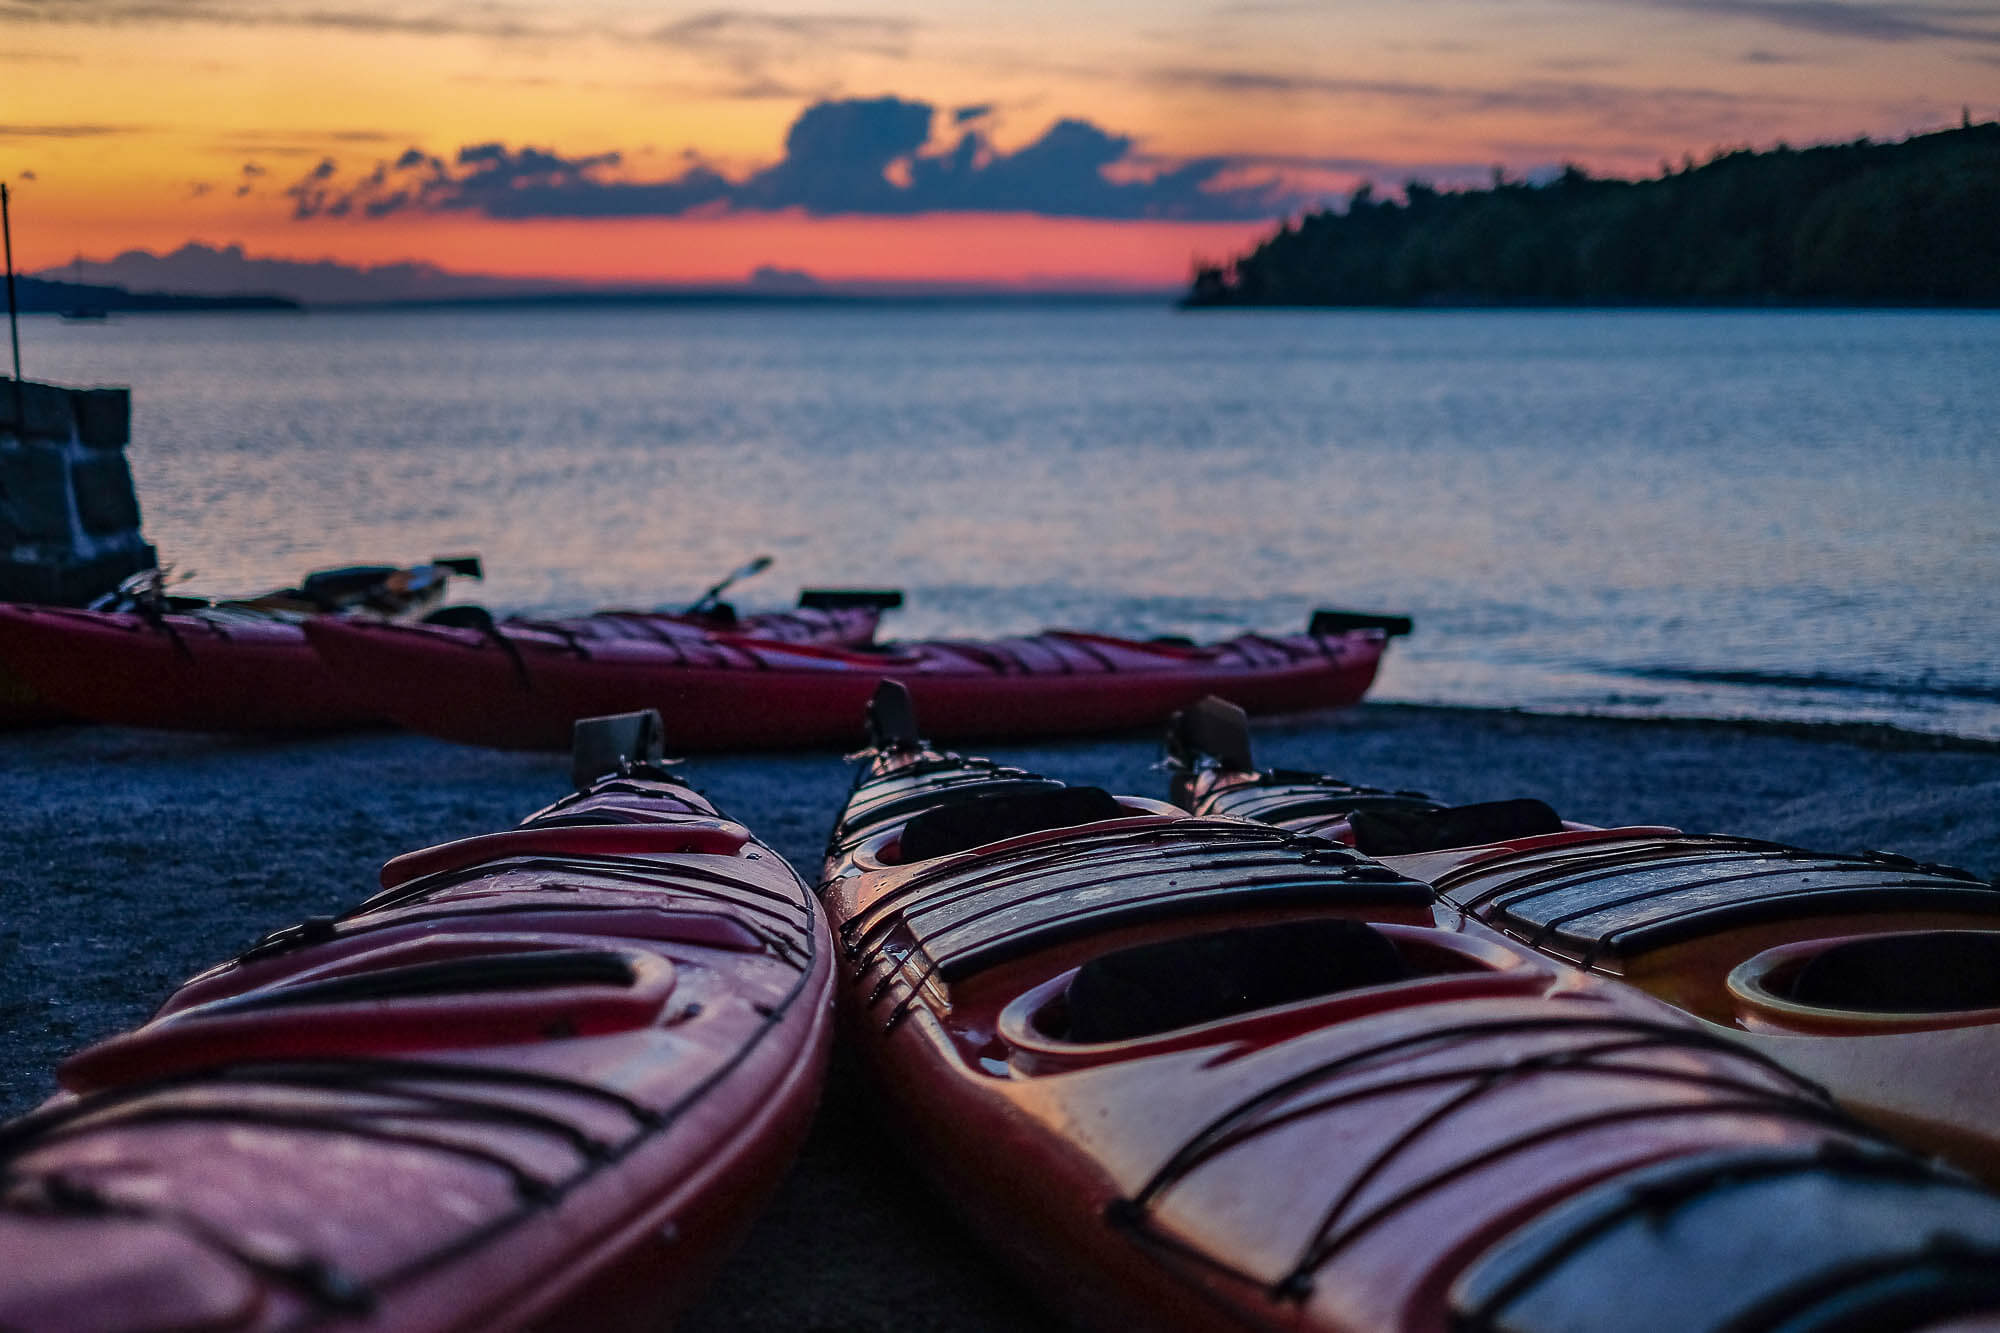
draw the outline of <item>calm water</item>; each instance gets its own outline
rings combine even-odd
[[[996,633],[1056,623],[1144,634],[1293,627],[1317,604],[1411,611],[1419,630],[1393,652],[1378,697],[1614,712],[1889,721],[1925,729],[2000,737],[2000,315],[1864,313],[1176,313],[1113,307],[455,312],[124,318],[99,327],[24,323],[29,376],[135,386],[135,468],[150,536],[205,591],[249,591],[315,565],[475,549],[487,556],[492,605],[546,611],[679,600],[754,552],[780,558],[741,600],[779,604],[802,584],[892,585],[910,592],[901,634]]]

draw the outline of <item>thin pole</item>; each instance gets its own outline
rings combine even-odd
[[[4,182],[0,182],[0,236],[4,238],[7,300],[12,354],[13,376],[13,393],[17,428],[24,428],[26,423],[22,421],[20,351],[16,307],[16,290],[11,245],[11,222],[8,204],[8,191]]]

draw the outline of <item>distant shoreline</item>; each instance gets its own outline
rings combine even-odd
[[[971,290],[940,285],[937,289],[768,291],[735,287],[596,289],[402,297],[346,301],[311,301],[273,293],[181,293],[132,291],[125,288],[18,278],[20,313],[69,315],[84,309],[110,314],[206,313],[215,311],[262,313],[460,309],[535,309],[744,306],[782,308],[813,307],[876,307],[909,308],[984,306],[1125,306],[1168,307],[1174,302],[1176,289],[1050,290]]]
[[[1266,304],[1254,306],[1191,306],[1169,294],[1063,293],[894,295],[828,294],[815,296],[707,293],[699,294],[546,294],[311,303],[274,298],[186,295],[164,302],[103,307],[109,315],[173,316],[224,313],[262,316],[503,310],[672,309],[802,309],[1143,308],[1170,312],[1249,316],[1299,313],[1378,314],[1846,314],[1850,313],[1981,314],[2000,312],[2000,303],[1704,302],[1551,303],[1429,302],[1410,304]],[[22,316],[63,315],[62,307],[21,304]]]

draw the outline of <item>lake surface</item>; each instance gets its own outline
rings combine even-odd
[[[1007,633],[1056,624],[1144,635],[1294,628],[1315,605],[1410,611],[1419,628],[1393,648],[1375,697],[1630,714],[1882,721],[1967,735],[2000,737],[2000,314],[1683,312],[1177,312],[1140,306],[451,311],[125,317],[97,327],[24,319],[24,369],[30,378],[134,386],[134,465],[149,535],[200,591],[240,592],[284,582],[311,566],[479,550],[491,573],[479,597],[500,608],[551,611],[683,601],[752,553],[773,553],[778,565],[741,591],[744,605],[780,605],[801,585],[902,586],[910,602],[892,626],[904,636]]]

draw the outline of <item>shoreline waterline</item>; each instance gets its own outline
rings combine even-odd
[[[1293,630],[1316,605],[1408,612],[1419,628],[1391,650],[1376,698],[1546,709],[1862,721],[2000,739],[2000,601],[2000,478],[1989,444],[2000,403],[2000,316],[1992,312],[1266,312],[1216,323],[1143,307],[616,311],[376,313],[280,322],[243,317],[37,329],[33,373],[68,383],[129,382],[135,390],[131,465],[161,558],[200,574],[187,591],[238,592],[284,584],[310,568],[477,549],[490,577],[464,593],[498,610],[546,612],[683,601],[756,552],[777,556],[777,569],[740,592],[754,606],[781,604],[800,586],[903,587],[909,602],[884,628],[894,637],[989,636],[1063,625],[1142,637]]]

